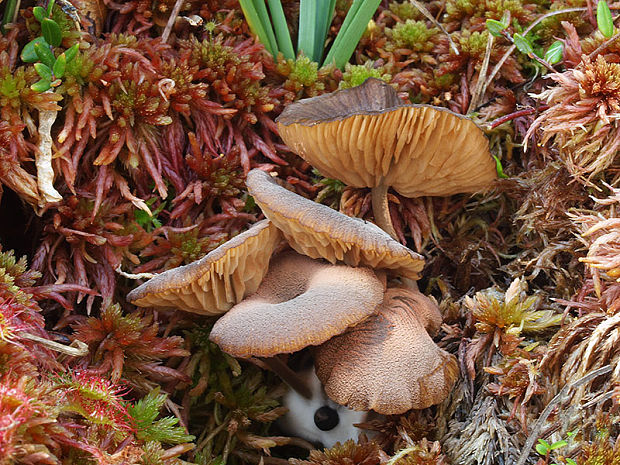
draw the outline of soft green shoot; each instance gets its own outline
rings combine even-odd
[[[599,0],[597,7],[597,25],[604,37],[609,38],[613,37],[614,31],[614,27],[612,15],[608,5],[605,0]]]
[[[496,169],[498,176],[500,179],[504,179],[509,177],[504,173],[501,161],[497,156],[493,155],[492,155],[495,161],[496,165]]]

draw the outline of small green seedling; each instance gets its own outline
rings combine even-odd
[[[608,5],[605,0],[599,0],[597,7],[597,24],[598,28],[605,38],[611,38],[614,33],[614,27],[612,15]]]
[[[497,156],[493,155],[492,155],[495,161],[496,165],[496,169],[499,179],[503,179],[510,177],[504,173],[501,161]]]
[[[31,85],[31,89],[37,92],[44,92],[61,84],[61,80],[65,73],[67,64],[71,62],[77,55],[79,45],[75,44],[56,58],[53,49],[61,45],[62,39],[62,33],[60,27],[57,22],[51,19],[52,9],[54,5],[54,0],[50,0],[47,9],[39,6],[33,8],[33,13],[36,20],[40,22],[41,28],[42,36],[36,38],[24,46],[20,55],[22,61],[29,63],[33,63],[40,80]]]

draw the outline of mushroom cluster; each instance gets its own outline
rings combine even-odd
[[[282,114],[278,123],[283,138],[294,150],[326,174],[354,185],[371,187],[378,226],[349,216],[290,192],[268,173],[254,169],[247,174],[247,189],[267,218],[195,262],[160,274],[131,292],[127,300],[141,306],[170,307],[207,315],[221,314],[209,337],[232,356],[256,360],[274,370],[303,397],[312,398],[312,390],[278,357],[313,346],[316,374],[330,399],[355,410],[371,410],[383,414],[398,414],[439,403],[446,398],[459,373],[455,357],[435,345],[431,337],[443,322],[437,304],[419,292],[412,282],[420,278],[424,258],[395,240],[387,211],[379,212],[387,203],[385,196],[390,185],[405,195],[443,195],[480,190],[496,177],[485,136],[471,121],[443,110],[403,104],[390,86],[371,78],[361,86],[291,104]]]

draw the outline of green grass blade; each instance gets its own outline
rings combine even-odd
[[[295,59],[295,55],[290,34],[287,23],[280,0],[268,0],[269,10],[271,14],[272,21],[275,31],[276,38],[279,50],[281,51],[286,59]]]
[[[316,0],[301,0],[300,3],[299,24],[298,41],[298,53],[303,51],[304,54],[313,61],[316,61],[316,54],[314,49],[316,28],[317,7]]]
[[[254,4],[259,17],[265,31],[271,47],[272,48],[274,57],[278,54],[278,47],[276,39],[266,6],[264,0],[254,0]]]
[[[317,57],[316,61],[320,63],[323,56],[327,34],[332,20],[335,8],[336,0],[317,0],[317,31],[315,37],[315,53]]]
[[[342,70],[352,55],[368,24],[380,3],[380,0],[362,0],[359,2],[354,2],[345,19],[343,26],[335,40],[325,60],[326,64],[333,63]],[[353,12],[353,16],[349,22],[346,21]],[[357,6],[356,12],[352,10]]]
[[[331,63],[334,61],[331,59],[332,51],[338,48],[346,32],[357,13],[364,0],[354,0],[350,8],[332,45],[329,53],[325,60],[324,64]]]
[[[240,5],[247,22],[252,32],[258,37],[260,41],[271,54],[275,56],[277,55],[277,49],[274,48],[272,43],[270,43],[269,38],[253,1],[254,0],[239,0]]]

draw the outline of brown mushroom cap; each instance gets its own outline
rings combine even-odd
[[[266,216],[282,231],[292,248],[301,253],[312,258],[323,258],[332,263],[340,261],[352,266],[364,265],[377,269],[384,268],[394,270],[397,274],[413,279],[418,279],[424,264],[423,257],[394,240],[377,226],[359,219],[349,217],[330,208],[304,198],[280,186],[265,172],[255,169],[248,173],[246,183],[249,191]]]
[[[273,258],[268,272],[256,293],[235,306],[218,320],[211,331],[210,338],[225,352],[236,357],[269,357],[282,353],[292,353],[310,345],[318,345],[374,314],[383,297],[385,285],[369,268],[355,268],[343,265],[332,265],[291,252],[286,252]]]
[[[398,296],[407,291],[401,289],[388,289],[378,314],[361,323],[342,335],[333,338],[319,347],[315,355],[317,375],[324,385],[327,395],[336,402],[356,410],[373,410],[382,414],[400,414],[412,409],[421,409],[440,402],[446,398],[459,373],[456,358],[438,347],[429,336],[415,311]]]
[[[246,296],[256,291],[268,269],[269,261],[274,250],[281,239],[281,235],[277,228],[267,219],[255,224],[249,229],[216,248],[201,259],[187,265],[172,269],[159,274],[130,292],[127,297],[130,302],[139,306],[148,306],[179,309],[195,313],[213,315],[224,313]]]
[[[465,192],[475,192],[487,188],[496,177],[495,163],[489,151],[488,142],[483,132],[469,119],[445,109],[426,105],[408,105],[402,102],[393,88],[381,80],[370,78],[359,86],[299,101],[286,107],[277,119],[279,134],[289,147],[326,176],[340,180],[354,187],[376,187],[380,185],[392,186],[399,193],[407,197],[434,195],[444,196]]]

